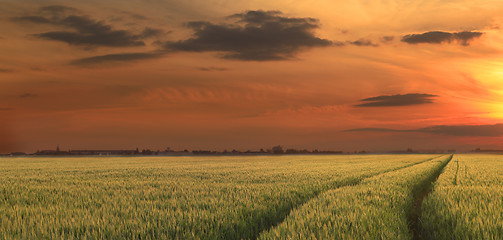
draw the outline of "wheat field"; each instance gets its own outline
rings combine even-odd
[[[456,155],[452,162],[445,170],[436,183],[432,192],[425,200],[422,207],[422,224],[425,237],[429,239],[503,239],[503,156],[499,155]]]
[[[7,239],[363,239],[413,239],[416,235],[412,221],[421,222],[421,235],[441,236],[445,221],[439,214],[450,213],[455,218],[463,218],[463,214],[451,209],[454,204],[445,204],[445,189],[452,189],[452,171],[456,170],[459,196],[468,196],[473,190],[460,190],[468,183],[476,183],[480,191],[492,192],[482,196],[466,210],[481,220],[488,214],[493,224],[478,230],[471,225],[458,225],[466,234],[462,237],[479,236],[501,236],[501,193],[493,193],[501,188],[501,160],[490,158],[480,158],[476,165],[472,156],[456,155],[451,161],[452,155],[314,155],[182,157],[107,157],[73,158],[0,158],[0,239]],[[447,166],[431,194],[424,199],[420,213],[414,202],[428,190],[446,164]],[[490,171],[486,178],[480,178],[480,171]],[[499,171],[477,166],[499,166]],[[500,200],[487,205],[485,201],[496,198]],[[491,211],[484,212],[479,209],[489,206]],[[474,231],[468,235],[466,228],[470,228]],[[480,235],[488,229],[492,232]]]

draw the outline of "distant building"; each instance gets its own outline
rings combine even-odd
[[[57,145],[56,150],[36,150],[38,151],[33,154],[36,155],[66,155],[69,153],[65,151],[60,151],[60,149],[59,145]]]

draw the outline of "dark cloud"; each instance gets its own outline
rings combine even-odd
[[[9,111],[14,110],[14,108],[4,107],[0,107],[0,111]]]
[[[353,45],[360,46],[371,46],[376,47],[380,45],[373,43],[369,40],[365,39],[358,39],[360,40],[352,41],[348,41],[348,43]]]
[[[454,126],[444,125],[434,126],[420,129],[417,131],[432,133],[448,135],[457,136],[483,136],[494,137],[503,136],[503,124],[496,124],[492,125],[452,125]]]
[[[467,31],[450,33],[450,32],[435,31],[426,32],[421,34],[412,34],[406,35],[402,37],[401,41],[410,44],[428,43],[435,44],[457,42],[465,46],[469,45],[470,41],[483,35],[483,32],[475,32]]]
[[[144,29],[140,35],[143,38],[147,38],[158,37],[163,35],[166,34],[163,30],[160,29],[156,29],[147,27],[147,28]]]
[[[209,22],[190,22],[186,25],[194,31],[194,37],[188,39],[175,42],[168,42],[163,45],[166,49],[174,51],[180,51],[203,52],[209,51],[224,52],[223,58],[231,59],[261,61],[272,60],[280,60],[291,59],[300,51],[308,48],[329,46],[333,43],[326,39],[316,37],[313,32],[319,25],[318,20],[313,18],[290,18],[282,16],[280,11],[249,11],[227,17],[235,22],[232,24],[216,24]]]
[[[39,11],[49,13],[54,15],[58,14],[62,14],[68,12],[79,12],[78,9],[66,6],[60,5],[48,5],[50,6],[45,6],[40,8]]]
[[[361,107],[381,107],[402,106],[406,106],[422,104],[433,103],[433,98],[438,96],[436,95],[428,94],[412,93],[407,94],[388,95],[373,97],[360,100],[360,101],[365,102],[354,106]]]
[[[356,128],[358,129],[354,129],[344,130],[347,132],[412,132],[415,130],[401,130],[385,128]]]
[[[46,69],[38,67],[30,67],[29,69],[33,71],[46,71]]]
[[[413,132],[428,133],[446,135],[450,136],[481,137],[498,137],[503,136],[503,124],[495,124],[493,125],[440,125],[417,129],[407,130],[402,130],[383,128],[364,128],[345,130],[351,132]]]
[[[21,98],[31,98],[38,97],[38,94],[29,93],[25,93],[18,96]]]
[[[96,21],[84,16],[69,16],[51,24],[66,26],[75,30],[75,32],[61,31],[47,32],[38,34],[34,34],[34,36],[50,40],[65,42],[71,45],[104,46],[111,47],[145,46],[145,43],[141,39],[141,35],[135,35],[125,30],[113,30],[112,27],[101,22]]]
[[[40,24],[46,24],[64,27],[71,29],[73,31],[54,31],[41,33],[31,35],[39,38],[63,42],[73,45],[77,45],[95,47],[95,46],[118,47],[145,46],[144,39],[159,36],[163,31],[156,29],[146,28],[142,33],[136,34],[127,30],[117,30],[104,22],[92,19],[87,16],[71,14],[65,14],[76,9],[63,6],[54,5],[40,8],[41,15],[32,15],[13,18],[14,21],[35,23]]]
[[[0,73],[10,73],[15,71],[12,69],[0,68]]]
[[[199,70],[204,71],[225,71],[229,70],[228,68],[216,67],[202,67],[198,68]]]
[[[143,53],[141,52],[139,53],[125,53],[111,54],[78,59],[71,62],[72,65],[93,65],[111,62],[117,62],[115,63],[126,62],[130,62],[142,60],[159,58],[163,56],[163,53],[159,52],[153,52],[149,53],[147,52]]]
[[[389,43],[393,41],[395,38],[394,36],[384,36],[381,38],[381,42],[385,43]]]

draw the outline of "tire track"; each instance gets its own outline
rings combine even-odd
[[[256,235],[249,239],[256,239],[260,236],[262,232],[266,232],[284,222],[293,210],[301,207],[305,204],[311,200],[328,191],[344,187],[350,186],[354,186],[359,184],[366,179],[381,175],[387,173],[396,171],[407,168],[430,161],[432,161],[442,157],[446,155],[441,155],[434,157],[421,161],[412,163],[398,167],[392,168],[379,172],[371,174],[367,174],[354,178],[346,179],[340,182],[316,192],[311,196],[302,201],[297,204],[293,204],[290,208],[284,210],[284,214],[280,218],[275,221],[269,221],[270,225],[265,226],[258,231]],[[268,218],[263,220],[268,221]]]
[[[456,162],[457,166],[455,176],[453,180],[453,185],[454,185],[456,186],[458,182],[457,180],[458,178],[459,166],[459,162],[457,159]]]
[[[407,219],[410,232],[412,233],[412,240],[418,240],[423,239],[421,233],[421,226],[420,222],[421,210],[421,206],[424,199],[426,197],[431,193],[433,185],[443,171],[445,167],[449,164],[453,157],[452,154],[447,161],[443,164],[438,167],[423,183],[418,185],[414,187],[413,192],[414,196],[414,201],[409,211]]]

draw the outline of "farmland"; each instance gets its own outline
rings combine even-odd
[[[433,191],[424,201],[422,207],[422,220],[425,237],[437,239],[503,239],[503,157],[495,155],[457,155],[438,180]]]
[[[446,175],[450,174],[454,162],[466,156],[455,157],[451,162],[451,155],[301,155],[295,156],[164,157],[22,158],[0,158],[0,239],[93,239],[97,238],[158,239],[275,239],[338,238],[388,238],[413,239],[410,223],[412,218],[428,218],[431,223],[438,224],[434,219],[438,211],[431,207],[424,209],[421,216],[415,216],[413,203],[429,186],[447,163]],[[437,186],[431,195],[427,197],[423,205],[437,202],[436,194],[441,188]],[[501,183],[491,178],[480,182],[499,185],[501,190]],[[459,183],[468,181],[458,175]],[[439,184],[443,181],[445,174],[441,174]],[[500,210],[493,212],[497,218]]]

